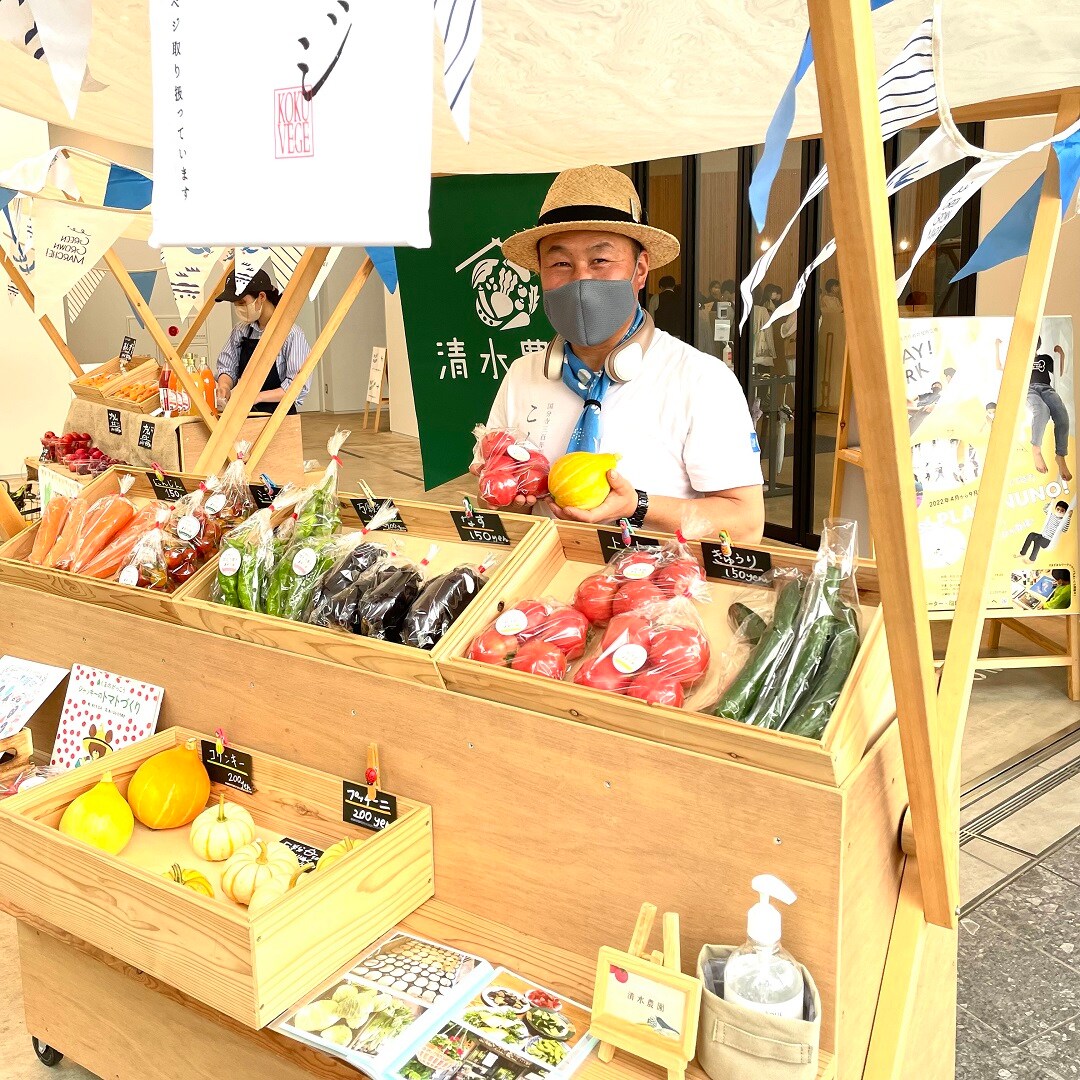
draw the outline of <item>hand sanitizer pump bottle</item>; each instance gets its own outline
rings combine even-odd
[[[753,879],[752,887],[759,895],[759,902],[750,909],[748,916],[748,942],[728,956],[724,972],[724,1000],[758,1012],[788,1019],[804,1019],[804,978],[794,958],[780,946],[781,926],[780,912],[769,902],[772,898],[791,905],[797,897],[782,881],[771,875],[762,875]]]

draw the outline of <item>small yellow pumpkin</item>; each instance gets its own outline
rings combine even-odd
[[[364,842],[362,839],[349,837],[337,842],[325,851],[316,864],[316,870],[321,872],[351,852],[361,847]]]
[[[240,904],[248,905],[258,887],[275,878],[283,878],[288,886],[299,870],[299,863],[294,853],[284,845],[275,843],[268,846],[264,841],[257,839],[252,843],[242,848],[229,859],[224,868],[221,883],[222,890],[229,898]]]
[[[163,876],[198,893],[210,897],[214,897],[214,891],[210,882],[203,874],[195,870],[184,869],[178,864],[174,863],[169,871],[164,872]]]
[[[221,794],[218,805],[204,810],[192,824],[189,836],[191,845],[196,855],[205,861],[216,862],[226,861],[238,850],[253,841],[256,831],[255,824],[248,810],[234,803],[226,803],[224,794]]]
[[[292,884],[288,879],[282,876],[277,876],[263,882],[257,886],[251,896],[248,906],[249,912],[253,914],[267,906],[291,890]]]
[[[127,798],[136,818],[147,827],[156,830],[175,828],[187,825],[205,808],[210,792],[210,779],[198,751],[196,738],[189,738],[184,746],[179,746],[157,753],[143,762],[133,776],[128,789]]]
[[[312,864],[308,864],[305,866],[301,867],[299,872],[293,880],[291,887],[297,889],[309,884],[314,877],[316,872],[316,866]]]
[[[74,799],[65,810],[59,823],[60,832],[114,855],[122,851],[133,835],[134,821],[131,810],[113,782],[111,772],[106,772],[97,784]]]

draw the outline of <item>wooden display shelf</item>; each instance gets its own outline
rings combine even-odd
[[[0,581],[51,593],[87,603],[148,616],[165,622],[179,622],[175,600],[182,589],[172,593],[157,592],[84,576],[67,571],[32,564],[26,561],[31,552],[40,526],[38,522],[0,546]],[[92,501],[105,495],[119,493],[121,477],[130,476],[135,480],[127,495],[139,506],[157,497],[147,471],[124,466],[113,466],[87,484],[79,498]],[[202,478],[186,474],[165,472],[164,476],[180,479],[189,492],[197,490]],[[192,585],[190,579],[182,588]]]
[[[304,456],[300,414],[292,414],[283,418],[264,454],[259,460],[255,472],[268,474],[279,487],[287,482],[302,484],[305,478],[303,468]],[[180,468],[186,471],[197,471],[198,462],[211,436],[198,416],[184,417],[177,430]],[[251,413],[243,423],[237,438],[253,447],[271,418],[271,414]],[[257,475],[252,480],[257,481]]]
[[[139,765],[154,753],[206,735],[180,728],[171,728],[0,803],[0,842],[6,854],[0,870],[0,897],[16,908],[93,944],[247,1026],[262,1028],[434,894],[431,818],[428,806],[399,797],[397,821],[375,833],[342,822],[342,778],[251,750],[253,796],[214,785],[211,806],[219,793],[250,810],[258,828],[325,849],[346,836],[362,841],[361,845],[297,890],[290,891],[253,915],[220,895],[208,898],[161,876],[173,860],[197,866],[186,840],[188,829],[174,830],[171,837],[144,835],[115,857],[59,833],[57,826],[65,808],[109,771],[122,794]]]
[[[124,1080],[186,1080],[193,1076],[218,1076],[226,1062],[231,1080],[305,1080],[349,1080],[359,1074],[351,1065],[272,1030],[252,1031],[113,956],[23,912],[13,912],[20,917],[19,937],[27,1027],[35,1036],[99,1075]],[[436,900],[429,900],[404,921],[399,928],[481,956],[579,1001],[591,1002],[596,962]],[[593,1053],[574,1074],[575,1080],[664,1080],[665,1070],[617,1050],[613,1062],[604,1066]],[[821,1052],[817,1080],[834,1080],[837,1074],[833,1055]],[[694,1063],[687,1072],[688,1080],[706,1080],[706,1074]],[[145,1046],[159,1047],[162,1051],[147,1061]],[[98,1006],[106,1000],[115,1006],[104,1013]],[[138,1029],[127,1020],[137,1015]]]
[[[119,378],[110,381],[102,396],[103,403],[108,407],[119,409],[126,412],[141,414],[149,414],[160,408],[160,394],[156,392],[141,402],[135,402],[128,399],[115,397],[118,392],[128,387],[140,384],[159,383],[161,370],[155,362],[151,368],[147,365],[142,365]]]
[[[226,606],[210,599],[217,575],[217,559],[213,559],[188,583],[177,600],[178,621],[193,628],[303,656],[332,660],[379,674],[408,679],[435,686],[443,686],[435,661],[445,651],[450,635],[430,651]],[[462,542],[451,518],[449,507],[406,501],[394,502],[407,532],[386,531],[372,534],[372,538],[419,563],[434,542],[439,550],[427,571],[429,577],[444,573],[463,562],[479,563],[490,554],[498,559],[480,595],[500,593],[517,565],[530,557],[537,539],[551,528],[550,523],[519,515],[500,515],[511,547]],[[355,531],[363,526],[356,507],[363,497],[341,492],[338,501],[344,531]]]
[[[712,643],[713,660],[704,681],[691,692],[684,708],[653,705],[623,696],[466,659],[470,641],[505,609],[520,601],[550,596],[570,604],[578,583],[604,563],[597,529],[562,522],[539,537],[525,558],[518,559],[499,583],[492,582],[449,633],[437,660],[446,687],[459,693],[541,711],[628,735],[640,736],[713,756],[825,783],[841,784],[896,715],[887,647],[880,608],[861,607],[862,644],[854,666],[821,741],[756,728],[701,712],[719,697],[722,688],[720,655],[734,636],[727,622],[727,607],[747,591],[745,586],[711,581],[707,586],[711,602],[695,605]],[[773,565],[812,570],[816,556],[794,550],[772,550]],[[691,553],[701,562],[701,544],[690,542]]]
[[[116,357],[98,366],[95,370],[73,380],[69,385],[74,395],[79,398],[97,403],[104,403],[107,391],[119,386],[135,374],[149,373],[151,369],[157,370],[157,363],[151,357],[133,357],[129,363],[126,371],[122,370],[120,357]],[[108,379],[99,385],[88,385],[88,383],[102,375],[109,375]]]

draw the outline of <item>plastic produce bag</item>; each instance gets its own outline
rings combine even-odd
[[[461,565],[427,582],[408,611],[402,627],[402,643],[418,648],[431,649],[441,639],[479,592],[486,580],[486,574],[494,563],[494,557],[490,556],[479,565]]]
[[[167,503],[155,500],[141,507],[128,523],[100,553],[84,565],[80,565],[77,572],[85,576],[106,580],[115,580],[117,574],[129,559],[140,540],[151,530],[163,527],[172,514],[172,507]]]
[[[651,703],[682,707],[688,689],[703,679],[709,669],[711,648],[707,634],[690,601],[683,596],[659,601],[634,611],[613,615],[600,641],[576,673],[573,681],[579,685],[619,693]]]
[[[127,563],[118,573],[115,579],[120,584],[157,591],[169,591],[171,587],[164,550],[163,533],[159,527],[145,534],[135,547]]]
[[[588,620],[580,611],[554,598],[522,600],[502,612],[471,644],[467,657],[477,661],[511,667],[517,670],[558,679],[564,678],[569,663],[584,655],[589,625]]]
[[[315,487],[310,498],[300,510],[296,526],[296,539],[301,541],[311,537],[332,535],[340,529],[340,514],[337,499],[337,480],[341,462],[338,455],[341,447],[350,435],[351,431],[338,429],[327,443],[330,460],[322,479]]]
[[[274,567],[266,595],[265,614],[296,621],[300,620],[325,575],[330,571],[340,554],[339,538],[329,535],[314,535],[295,538]]]
[[[247,441],[239,441],[235,445],[236,458],[226,468],[213,494],[206,500],[205,507],[208,515],[217,519],[224,528],[229,528],[248,518],[257,509],[247,481],[246,468],[246,460],[251,447]]]
[[[479,495],[490,507],[501,508],[511,505],[518,496],[538,499],[548,494],[548,474],[550,465],[545,455],[528,441],[527,437],[521,432],[476,425],[473,432],[475,440],[473,467],[479,466]]]
[[[41,520],[28,562],[34,565],[42,565],[48,556],[60,535],[68,516],[73,500],[66,496],[54,495],[42,511]]]
[[[57,568],[71,570],[74,566],[86,563],[104,549],[107,544],[124,528],[135,514],[137,507],[126,495],[135,481],[133,477],[126,475],[119,481],[120,493],[107,495],[93,502],[85,512],[69,549],[55,564]]]
[[[222,526],[218,519],[210,515],[205,506],[208,496],[212,498],[218,486],[218,477],[210,477],[200,483],[196,490],[186,495],[175,503],[169,520],[164,527],[164,545],[166,565],[173,585],[179,585],[186,581],[209,559],[216,553],[222,538]]]
[[[437,546],[431,545],[425,558],[417,565],[405,560],[391,572],[387,571],[380,580],[363,590],[357,606],[356,617],[362,636],[400,643],[403,623],[423,584],[425,571],[437,552]]]

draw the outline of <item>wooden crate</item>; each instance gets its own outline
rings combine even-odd
[[[257,473],[267,473],[277,486],[289,482],[301,485],[305,480],[303,468],[304,456],[300,414],[285,417],[266,452],[258,463]],[[192,417],[178,426],[180,469],[188,471],[194,470],[200,457],[208,442],[209,434],[206,427],[198,417]],[[239,438],[253,445],[269,419],[269,414],[252,413],[243,424]]]
[[[94,604],[175,623],[179,621],[175,600],[178,593],[162,593],[78,575],[67,571],[30,564],[26,560],[32,550],[40,522],[0,546],[0,580]],[[158,497],[149,481],[150,473],[127,466],[114,466],[87,484],[80,498],[93,501],[102,496],[119,492],[121,477],[130,476],[135,480],[128,494],[138,506]],[[197,489],[202,477],[179,473],[168,473],[162,475],[181,481],[189,492]]]
[[[126,399],[116,397],[117,392],[134,385],[153,382],[157,383],[160,377],[160,367],[155,363],[151,369],[147,365],[143,365],[110,382],[103,393],[103,403],[110,408],[117,408],[123,411],[141,414],[151,414],[160,408],[160,394],[156,393],[139,404]]]
[[[29,728],[24,728],[10,737],[0,740],[0,788],[2,788],[4,780],[21,772],[32,764],[33,758],[33,741],[32,734]]]
[[[120,358],[116,357],[98,366],[94,371],[72,381],[69,385],[75,396],[80,398],[98,403],[103,403],[107,392],[122,381],[139,372],[148,373],[151,368],[157,368],[156,362],[151,357],[133,357],[126,372],[122,371]],[[90,381],[105,373],[111,377],[101,385],[88,385]]]
[[[377,674],[416,680],[427,685],[443,686],[435,661],[446,646],[442,641],[429,651],[221,605],[210,599],[217,574],[217,560],[212,560],[178,592],[176,608],[179,619],[185,626],[299,655],[331,660]],[[429,569],[429,576],[440,574],[464,562],[479,562],[492,553],[498,558],[481,593],[502,591],[502,585],[522,558],[526,558],[536,537],[552,529],[550,523],[519,515],[500,514],[511,547],[462,542],[452,520],[449,507],[405,501],[394,501],[408,533],[390,531],[377,534],[379,540],[419,562],[434,542],[439,550]],[[353,532],[362,526],[355,504],[363,497],[341,492],[339,506],[344,530]]]
[[[555,528],[538,536],[527,557],[517,560],[497,586],[486,589],[449,633],[436,659],[446,687],[453,691],[534,710],[636,736],[817,781],[838,784],[845,779],[896,714],[881,608],[863,606],[861,616],[863,642],[852,672],[821,741],[752,727],[699,712],[717,699],[721,688],[718,658],[733,636],[726,617],[729,604],[746,590],[744,586],[712,581],[707,584],[712,603],[696,605],[712,643],[713,660],[708,677],[688,696],[686,708],[652,705],[623,696],[466,659],[470,643],[504,609],[521,600],[550,597],[570,602],[578,583],[604,564],[598,529],[559,521]],[[815,555],[789,548],[767,547],[774,566],[812,570]],[[701,561],[701,544],[691,542],[690,551]],[[868,573],[871,596],[876,590],[876,577]]]
[[[61,834],[56,827],[67,805],[109,771],[123,794],[138,765],[152,754],[202,736],[186,729],[172,728],[0,803],[0,842],[6,854],[0,867],[0,897],[4,902],[100,948],[249,1027],[260,1029],[433,895],[433,856],[430,807],[398,797],[398,820],[377,833],[342,823],[342,778],[253,751],[252,779],[257,792],[250,796],[214,785],[211,804],[221,792],[250,811],[262,836],[279,840],[281,834],[322,849],[347,836],[363,843],[299,890],[289,892],[253,915],[221,895],[214,876],[215,898],[201,896],[161,876],[180,853],[185,867],[200,867],[187,842],[187,828],[154,834],[137,826],[136,836],[121,855],[112,856]]]

